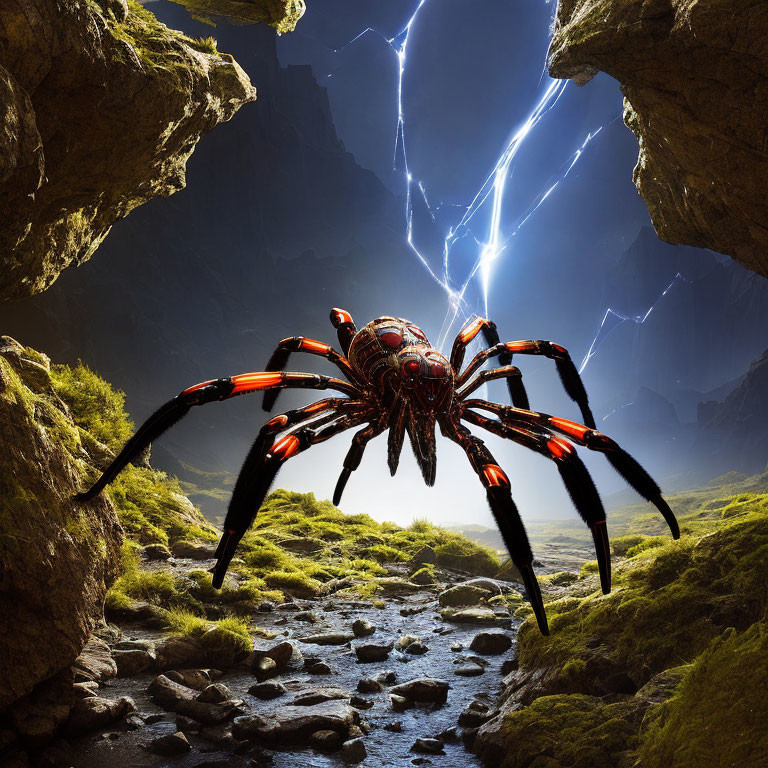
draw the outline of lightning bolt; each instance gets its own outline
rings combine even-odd
[[[514,163],[525,143],[536,127],[554,108],[567,88],[568,80],[550,80],[543,69],[541,82],[549,81],[519,127],[513,132],[484,181],[468,204],[454,206],[463,212],[457,222],[449,228],[443,239],[442,269],[438,271],[432,266],[432,262],[416,243],[414,231],[414,199],[422,199],[433,223],[437,224],[434,210],[430,205],[426,186],[423,181],[414,179],[409,162],[407,147],[407,126],[403,97],[408,48],[413,27],[428,0],[420,0],[400,32],[390,37],[371,27],[364,29],[344,45],[332,50],[337,54],[370,34],[389,45],[397,60],[396,105],[397,112],[394,145],[394,169],[402,172],[405,182],[405,231],[406,241],[411,251],[427,273],[446,294],[448,306],[438,340],[438,348],[443,348],[455,323],[466,319],[471,313],[466,293],[475,282],[479,281],[484,313],[488,315],[488,299],[495,265],[507,249],[510,239],[516,236],[570,173],[581,158],[590,142],[601,133],[603,125],[589,133],[575,152],[511,227],[507,228],[503,205],[508,182],[513,173]],[[462,279],[455,278],[451,258],[453,246],[468,237],[473,239],[477,247],[477,253],[468,274]],[[490,211],[486,232],[480,237],[473,230],[474,220],[489,207]]]
[[[583,372],[601,344],[613,330],[626,322],[631,322],[638,325],[644,324],[657,306],[674,286],[679,282],[686,283],[691,282],[678,273],[643,314],[631,315],[623,314],[610,307],[606,309],[597,332],[590,346],[579,367],[579,374]]]

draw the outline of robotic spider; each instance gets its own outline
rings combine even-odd
[[[659,509],[676,540],[679,536],[679,527],[657,484],[635,460],[608,437],[597,431],[582,381],[566,349],[548,341],[531,340],[501,343],[494,322],[474,317],[456,337],[449,360],[431,347],[423,331],[408,321],[384,315],[357,331],[349,312],[334,308],[330,315],[343,355],[324,343],[302,337],[286,338],[280,342],[264,371],[211,380],[189,387],[154,413],[136,432],[96,483],[76,499],[86,501],[98,494],[131,461],[194,406],[265,390],[263,408],[271,411],[282,388],[334,389],[347,397],[330,397],[274,417],[264,424],[244,463],[233,492],[212,571],[214,587],[220,587],[238,543],[254,519],[281,466],[291,457],[348,429],[361,426],[354,436],[332,499],[337,505],[351,473],[359,467],[367,442],[388,429],[388,466],[395,475],[406,431],[427,486],[434,485],[436,469],[435,427],[462,447],[485,488],[490,508],[511,558],[519,570],[541,632],[549,634],[540,590],[532,568],[533,556],[524,526],[511,495],[509,480],[481,439],[471,433],[463,421],[536,451],[554,461],[575,506],[593,536],[603,593],[610,592],[611,572],[605,510],[593,482],[571,442],[602,453],[635,490]],[[520,371],[510,363],[514,354],[542,355],[553,360],[567,394],[579,405],[585,425],[530,410]],[[322,356],[340,369],[347,381],[317,374],[283,372],[292,351]],[[484,383],[505,378],[513,406],[468,397]],[[481,332],[487,345],[462,371],[466,348]],[[496,357],[501,367],[480,370],[485,362]]]

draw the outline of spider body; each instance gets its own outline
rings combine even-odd
[[[342,353],[319,341],[298,336],[281,340],[264,371],[211,380],[189,387],[150,416],[92,487],[76,498],[85,502],[100,492],[131,460],[195,406],[257,391],[264,391],[263,409],[271,411],[282,388],[332,389],[346,396],[327,398],[271,418],[263,426],[244,463],[233,492],[213,568],[213,586],[220,587],[238,543],[254,519],[281,465],[297,454],[344,431],[358,426],[333,495],[334,504],[338,504],[350,475],[359,467],[368,441],[388,430],[388,466],[394,476],[406,433],[427,485],[434,485],[436,469],[435,428],[462,448],[486,491],[486,497],[509,554],[518,569],[542,633],[549,633],[540,591],[532,568],[533,556],[524,526],[512,498],[509,479],[482,440],[466,427],[471,424],[537,452],[554,462],[577,510],[593,535],[603,592],[610,591],[610,549],[603,506],[598,493],[573,444],[601,452],[636,491],[657,506],[677,539],[678,525],[657,484],[637,462],[608,437],[597,431],[580,377],[566,349],[552,342],[535,340],[501,343],[494,323],[476,316],[456,336],[449,359],[432,347],[422,329],[407,320],[383,315],[357,331],[350,314],[334,308],[331,315]],[[510,363],[514,354],[545,356],[553,360],[567,394],[580,406],[584,424],[530,410],[520,371]],[[346,380],[316,374],[284,372],[293,351],[320,355],[338,367]],[[505,379],[513,406],[468,397],[483,384],[494,379]],[[467,345],[481,333],[487,345],[464,367]],[[483,370],[484,363],[496,357],[501,366]]]

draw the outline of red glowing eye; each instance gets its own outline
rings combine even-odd
[[[442,364],[438,363],[433,363],[431,366],[431,375],[435,377],[442,378],[445,374],[445,368]]]
[[[418,373],[420,368],[418,361],[414,360],[409,360],[404,365],[405,370],[410,373]]]
[[[386,332],[380,335],[380,340],[387,346],[393,349],[398,348],[401,344],[403,340],[402,335],[396,332],[390,331],[391,332]]]

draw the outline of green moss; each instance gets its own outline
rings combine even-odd
[[[264,575],[264,580],[268,587],[294,593],[300,596],[317,596],[321,590],[321,584],[318,580],[314,579],[299,571],[284,571],[277,570],[270,571]]]
[[[643,768],[698,768],[702,766],[739,766],[743,768],[762,768],[768,753],[768,644],[768,624],[758,623],[741,634],[730,628],[693,662],[672,698],[653,711],[643,730],[639,758]]]
[[[685,536],[679,541],[652,542],[652,546],[633,545],[638,551],[614,570],[613,593],[605,597],[598,592],[563,603],[549,603],[551,635],[544,639],[528,620],[519,634],[521,666],[562,668],[569,661],[587,656],[589,639],[597,637],[603,642],[601,649],[639,685],[666,668],[693,661],[726,626],[735,621],[745,627],[762,618],[768,604],[768,581],[765,577],[765,563],[768,558],[768,494],[756,494],[745,500],[726,499],[714,509],[702,509],[701,499],[686,512],[686,518],[698,534]],[[740,505],[737,512],[725,518],[719,512],[725,508],[731,509],[736,504]]]
[[[409,558],[403,551],[391,546],[383,544],[376,544],[367,549],[370,556],[379,562],[383,563],[400,562],[407,561]]]
[[[630,702],[605,704],[595,697],[579,695],[558,695],[539,698],[527,707],[505,715],[502,726],[504,749],[494,764],[501,768],[518,768],[522,766],[541,768],[616,768],[616,754],[634,746],[637,741],[635,716],[636,706]]]
[[[51,370],[51,378],[54,389],[67,405],[76,424],[116,452],[132,434],[133,424],[124,410],[125,394],[121,391],[115,389],[80,361],[76,366],[54,365]]]

